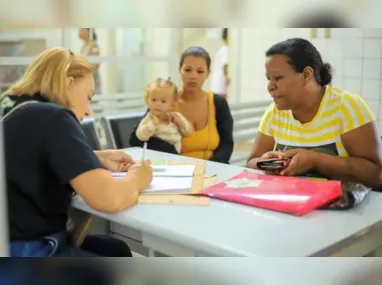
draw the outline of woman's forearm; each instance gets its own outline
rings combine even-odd
[[[117,213],[122,211],[137,203],[140,191],[139,186],[139,178],[132,174],[127,173],[127,174],[124,178],[116,179],[114,178],[110,179],[103,190],[105,196],[104,199],[105,203],[100,210],[105,212],[112,213]]]
[[[109,183],[109,188],[107,188],[108,195],[113,195],[113,206],[110,212],[119,212],[128,208],[133,205],[137,203],[140,191],[139,186],[139,178],[132,174],[130,176],[129,172],[124,178],[120,179],[114,179],[113,183]]]
[[[101,164],[103,159],[102,158],[102,151],[93,151],[94,153],[101,162]]]
[[[380,178],[382,167],[376,163],[369,160],[363,158],[351,157],[342,157],[336,156],[320,153],[315,153],[314,162],[314,169],[326,176],[343,181],[347,181],[358,182],[368,187],[375,187],[380,185]]]
[[[119,179],[112,177],[110,173],[103,169],[97,169],[88,171],[78,176],[70,182],[75,191],[80,195],[89,206],[96,210],[109,213],[117,213],[133,205],[138,201],[138,197],[140,192],[139,179],[134,173],[129,173],[124,177]]]
[[[103,166],[104,164],[104,156],[103,158],[104,151],[93,151],[94,153],[97,157],[101,163]]]

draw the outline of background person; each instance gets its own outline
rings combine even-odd
[[[179,65],[179,70],[183,85],[179,93],[179,100],[175,107],[174,111],[179,112],[191,123],[193,130],[191,135],[182,137],[182,146],[180,154],[185,156],[224,163],[228,163],[232,154],[234,145],[233,138],[233,119],[226,99],[219,95],[212,92],[207,92],[202,88],[210,73],[211,58],[207,51],[200,47],[190,47],[182,53]],[[148,148],[159,150],[166,152],[177,154],[176,150],[174,146],[158,138],[153,137],[148,140]],[[130,140],[130,146],[142,146],[144,142],[138,139],[135,128],[131,135]]]
[[[94,28],[80,28],[79,31],[79,38],[84,42],[82,47],[81,50],[81,54],[84,56],[99,56],[100,54],[100,50],[99,46],[97,42],[97,35]],[[94,76],[95,84],[95,94],[101,94],[102,90],[101,89],[101,81],[99,71],[99,64],[97,63],[93,63],[94,67],[93,76]]]
[[[222,36],[223,44],[218,51],[215,58],[213,62],[213,67],[211,77],[211,91],[222,96],[226,98],[227,96],[228,88],[230,84],[230,79],[228,71],[229,55],[228,29],[229,28],[224,28],[222,32]]]

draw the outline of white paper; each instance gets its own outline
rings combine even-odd
[[[116,178],[121,178],[127,175],[127,172],[112,172],[112,176]]]
[[[166,177],[153,177],[153,180],[150,186],[146,189],[141,192],[143,192],[147,193],[160,192],[180,192],[182,191],[186,192],[190,190],[192,186],[193,177],[170,177],[172,178]]]
[[[154,173],[152,174],[156,177],[192,177],[194,174],[195,169],[195,165],[168,165],[163,167],[163,166],[156,168],[154,165],[153,169]]]
[[[156,177],[192,177],[194,173],[195,169],[195,165],[169,165],[165,166],[153,166],[153,176]],[[111,174],[115,177],[119,178],[123,177],[128,173],[124,172],[114,172]]]

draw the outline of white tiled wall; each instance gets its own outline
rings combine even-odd
[[[381,102],[382,94],[382,29],[332,29],[331,38],[327,39],[324,36],[324,29],[318,29],[318,35],[316,39],[310,39],[310,29],[264,29],[249,28],[241,30],[241,61],[240,84],[241,88],[240,93],[240,101],[244,102],[269,98],[266,88],[265,69],[264,65],[265,59],[265,51],[273,44],[279,41],[292,37],[301,37],[306,38],[312,42],[319,50],[324,60],[332,65],[335,71],[334,73],[333,86],[355,92],[361,95],[372,110],[377,118],[380,131],[382,134],[382,106]]]

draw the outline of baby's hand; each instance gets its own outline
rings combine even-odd
[[[174,124],[178,126],[178,128],[183,129],[185,127],[183,122],[178,115],[174,112],[170,112],[168,115],[169,121],[174,123]]]
[[[149,114],[154,124],[159,124],[159,120],[158,117],[151,112]]]

